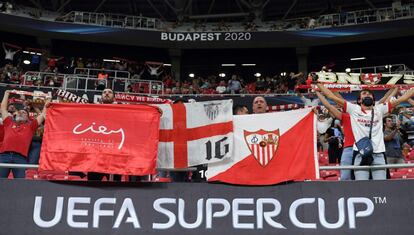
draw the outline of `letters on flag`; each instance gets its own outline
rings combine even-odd
[[[233,157],[220,162],[209,164],[206,174],[208,181],[217,181],[235,184],[254,185],[269,185],[287,181],[299,181],[307,179],[314,179],[318,177],[316,149],[316,142],[315,121],[314,114],[310,108],[291,111],[274,113],[258,114],[234,116],[233,120],[234,126],[234,146]]]
[[[159,136],[159,125],[160,115],[156,107],[144,105],[78,104],[62,103],[54,104],[48,108],[39,169],[44,170],[95,172],[131,175],[147,175],[155,172],[157,151]]]
[[[191,166],[220,161],[230,157],[232,153],[233,138],[232,107],[232,100],[216,100],[212,101],[191,103],[180,104],[158,105],[163,111],[160,126],[160,139],[158,151],[158,159],[157,166],[160,168],[185,168]]]
[[[125,93],[116,93],[115,96],[115,101],[120,102],[132,103],[151,104],[168,104],[173,102],[169,99],[165,99],[156,97],[142,96]]]

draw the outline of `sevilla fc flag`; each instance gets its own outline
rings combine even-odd
[[[185,168],[191,166],[221,161],[231,156],[233,143],[232,100],[217,100],[212,101],[180,104],[158,105],[163,111],[160,126],[160,139],[158,151],[158,160],[157,164],[158,168]]]
[[[159,125],[160,115],[157,108],[145,105],[79,104],[54,104],[48,108],[39,169],[46,170],[95,172],[131,175],[147,175],[155,172],[158,141],[159,141]]]
[[[316,179],[318,176],[318,170],[316,150],[316,140],[315,121],[314,114],[310,108],[284,112],[234,116],[234,147],[233,158],[217,163],[209,164],[206,174],[209,181],[218,181],[235,184],[254,185],[269,185],[287,181],[301,181],[307,179]]]

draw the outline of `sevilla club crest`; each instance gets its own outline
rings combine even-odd
[[[266,131],[262,129],[255,132],[244,131],[244,137],[247,144],[252,154],[261,166],[265,167],[272,160],[276,153],[278,146],[280,135],[279,129],[272,131]]]
[[[219,107],[220,103],[212,103],[208,104],[204,104],[204,108],[205,112],[209,119],[213,121],[218,116],[220,112]]]

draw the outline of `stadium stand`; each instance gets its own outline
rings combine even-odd
[[[107,109],[105,115],[120,116],[116,123],[133,125],[137,133],[150,126],[135,126],[135,121],[146,121],[152,115],[179,119],[171,130],[162,125],[156,127],[158,142],[173,140],[171,145],[155,148],[158,153],[171,147],[173,159],[162,163],[173,167],[151,166],[152,172],[139,169],[129,172],[121,164],[134,164],[123,162],[101,164],[88,162],[89,166],[105,168],[102,182],[91,182],[86,170],[75,171],[49,168],[60,159],[49,160],[44,142],[52,130],[42,126],[35,132],[27,158],[28,165],[0,163],[1,168],[25,168],[25,180],[14,179],[13,172],[7,175],[8,181],[0,180],[0,186],[19,199],[25,188],[30,189],[28,202],[4,205],[9,211],[11,206],[31,207],[28,228],[16,228],[19,234],[54,234],[61,231],[72,234],[83,228],[85,233],[128,234],[142,225],[149,234],[155,234],[158,228],[174,234],[194,232],[186,229],[198,229],[205,215],[206,224],[200,234],[212,232],[233,234],[238,228],[263,230],[266,234],[275,233],[267,228],[284,229],[293,234],[355,233],[364,234],[412,233],[408,221],[412,201],[409,195],[414,174],[414,100],[396,106],[388,117],[394,124],[383,128],[394,132],[390,145],[402,156],[397,163],[378,166],[388,168],[388,180],[360,182],[341,179],[341,171],[345,169],[340,160],[331,161],[328,145],[337,144],[342,149],[344,130],[338,120],[334,120],[316,97],[317,82],[322,82],[333,91],[338,91],[346,101],[357,101],[357,92],[368,87],[378,100],[397,87],[391,99],[402,97],[414,85],[413,40],[414,5],[412,1],[371,0],[367,1],[327,1],[288,1],[242,0],[205,1],[195,0],[123,0],[117,3],[103,0],[16,1],[0,1],[0,40],[3,49],[0,53],[0,95],[12,89],[6,112],[16,116],[16,110],[26,110],[29,122],[35,120],[49,97],[56,104],[69,103],[71,108],[88,103],[92,114],[97,109]],[[243,129],[243,138],[254,166],[230,167],[225,171],[232,177],[206,172],[207,164],[190,164],[188,143],[199,139],[193,136],[214,134],[216,126],[208,130],[188,127],[190,117],[201,123],[205,120],[184,108],[206,101],[213,102],[198,109],[212,121],[220,114],[215,102],[230,99],[233,106],[247,108],[251,114],[256,96],[264,96],[267,113],[285,114],[291,111],[300,116],[305,109],[314,120],[313,132],[303,127],[292,139],[292,143],[307,138],[313,139],[312,151],[302,158],[314,157],[305,164],[289,165],[288,170],[294,177],[282,177],[273,183],[260,183],[272,178],[267,175],[247,186],[233,186],[231,180],[250,180],[243,174],[254,174],[265,169],[274,152],[254,152],[254,146],[273,146],[277,152],[279,138],[294,128],[289,125],[296,117],[290,115],[277,133],[262,129],[253,134]],[[143,213],[154,221],[151,227],[146,220],[137,221],[131,198],[142,196],[141,202],[154,197],[154,204],[142,205],[146,210],[148,206],[175,222],[168,229],[154,213]],[[228,137],[196,144],[203,147],[203,160],[220,160],[229,150]],[[81,148],[86,151],[74,158],[71,166],[79,164],[81,157],[90,159],[89,149],[97,150],[94,156],[104,157],[102,146],[115,149],[114,140],[107,142],[94,138],[78,140],[90,144]],[[70,130],[75,134],[89,132],[107,136],[114,134],[120,135],[124,144],[124,128],[114,129],[93,122],[87,128],[81,124]],[[240,210],[236,197],[244,197],[244,192],[255,197],[239,203],[246,205],[256,204],[257,225],[239,221],[237,216],[252,216]],[[119,104],[145,104],[147,115],[129,117],[115,107]],[[306,220],[311,217],[306,210],[300,209],[295,197],[303,197],[299,203],[317,205],[311,212],[319,215],[317,224]],[[39,186],[39,195],[47,192],[50,199],[56,197],[56,204],[47,203],[48,214],[38,212],[47,199],[33,194]],[[401,220],[387,224],[389,219],[385,206],[405,216]],[[6,128],[1,123],[0,136],[10,138],[3,132],[20,128],[20,123],[11,118],[13,125]],[[11,227],[5,222],[9,218],[0,218],[5,234],[13,234]],[[228,213],[233,213],[233,230],[225,225],[224,220]],[[146,105],[163,104],[173,108],[173,102],[181,116],[174,111]],[[307,175],[293,171],[301,167],[314,172],[310,181]],[[197,214],[186,215],[182,210],[197,205]],[[18,211],[10,214],[10,222],[20,215],[27,224],[27,218]],[[275,222],[280,212],[289,211],[289,216],[283,215],[283,224]],[[113,216],[113,220],[100,218],[107,223],[101,231],[99,216]],[[110,103],[103,102],[107,90],[114,94]],[[291,205],[276,213],[281,204],[272,197],[282,197],[282,205]],[[325,213],[324,195],[337,201],[326,203],[329,213]],[[170,207],[162,207],[168,203],[177,207],[177,212],[168,214]],[[326,214],[332,215],[337,203],[339,216],[326,219]],[[246,116],[231,115],[231,125]],[[89,222],[73,220],[74,216],[88,216]],[[68,226],[60,222],[62,210],[66,214]],[[88,210],[75,208],[76,203],[88,205]],[[117,209],[103,209],[100,204],[111,204]],[[54,152],[71,158],[77,153]],[[137,143],[143,150],[153,142]],[[119,173],[113,170],[125,170],[120,179],[114,180]],[[211,184],[204,182],[207,178],[224,184]],[[124,223],[132,228],[113,230]],[[275,206],[274,212],[268,211],[264,204]],[[216,211],[213,205],[223,205],[223,211]],[[302,156],[292,147],[291,156]],[[153,138],[148,134],[135,142]],[[60,121],[71,120],[68,112]],[[79,194],[74,198],[64,198],[72,193]],[[180,139],[178,144],[173,141],[176,134]],[[0,199],[9,197],[4,190]],[[54,218],[45,216],[53,215],[53,208],[57,208]],[[59,228],[55,231],[45,229],[54,226]],[[257,136],[264,136],[261,142],[257,143]],[[219,224],[210,220],[223,218]],[[215,225],[223,230],[209,230]],[[184,205],[187,198],[193,205]],[[222,128],[225,123],[213,123]],[[153,193],[165,197],[156,199]],[[371,215],[376,219],[366,223]],[[82,198],[89,193],[96,196]],[[3,153],[16,154],[6,149]],[[373,171],[377,166],[367,166]],[[124,204],[116,205],[122,198]],[[377,228],[371,224],[379,221]],[[81,118],[90,115],[86,111]],[[351,169],[363,169],[352,165]]]

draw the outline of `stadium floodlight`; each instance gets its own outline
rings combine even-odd
[[[345,71],[346,73],[350,73],[351,71],[351,69],[350,68],[346,68]]]
[[[194,78],[195,76],[195,74],[194,73],[190,73],[188,76],[191,78]]]
[[[254,76],[258,78],[259,77],[261,77],[261,73],[255,73]]]
[[[236,64],[221,64],[222,67],[232,67],[236,66]]]
[[[220,73],[219,76],[220,77],[224,78],[226,75],[225,73]]]
[[[256,66],[256,64],[252,64],[251,62],[251,64],[247,63],[248,64],[242,64],[242,66]]]
[[[387,69],[391,69],[392,67],[392,65],[385,65],[386,70]]]
[[[26,59],[27,60],[25,60],[22,62],[26,65],[28,65],[32,63],[30,61]]]
[[[163,66],[170,67],[171,67],[171,64],[163,64]]]
[[[353,58],[350,58],[351,61],[364,60],[367,58],[365,57],[357,57]]]
[[[41,53],[36,53],[36,55],[41,56],[43,54]]]
[[[104,62],[109,62],[118,63],[121,61],[119,60],[107,59],[103,59]]]
[[[27,54],[31,53],[28,51],[23,51],[23,53]]]
[[[282,76],[286,76],[288,74],[285,72],[281,72],[280,76],[281,75]]]

